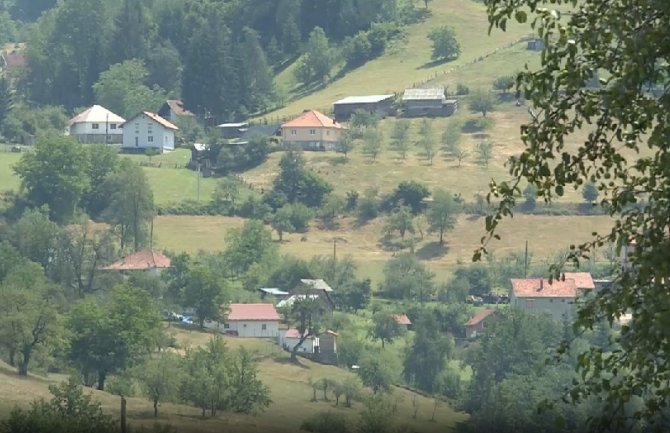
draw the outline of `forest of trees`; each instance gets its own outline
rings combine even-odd
[[[155,105],[167,96],[183,100],[188,108],[210,123],[240,119],[278,106],[282,98],[273,81],[274,73],[306,52],[302,63],[312,70],[303,81],[308,82],[328,74],[333,66],[330,45],[351,45],[353,35],[372,44],[366,52],[356,54],[358,64],[383,51],[385,40],[397,35],[404,24],[419,19],[421,13],[410,0],[372,0],[363,2],[352,0],[268,0],[252,2],[236,0],[224,2],[213,0],[71,0],[62,1],[2,0],[0,7],[0,42],[25,41],[28,66],[18,79],[14,102],[34,107],[61,106],[68,112],[104,99],[104,79],[124,88],[125,93],[146,105],[144,109],[158,109]],[[309,56],[313,29],[319,29],[321,36],[317,52],[325,55],[317,67],[315,56]],[[125,115],[126,104],[116,109]],[[137,104],[130,103],[129,112],[137,109]]]

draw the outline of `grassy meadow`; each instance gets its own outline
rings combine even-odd
[[[261,360],[259,366],[259,376],[270,389],[273,402],[268,409],[258,415],[240,415],[223,412],[213,418],[201,418],[199,408],[179,404],[161,403],[158,419],[153,418],[152,402],[140,397],[127,397],[128,421],[131,427],[152,426],[156,423],[169,424],[177,431],[185,433],[231,431],[246,433],[270,431],[287,433],[298,431],[303,420],[320,412],[329,411],[342,414],[354,423],[363,405],[356,402],[352,408],[336,407],[333,401],[327,402],[321,401],[311,402],[312,390],[309,381],[324,377],[341,380],[354,374],[340,368],[318,364],[302,359],[298,366],[286,362],[287,354],[279,349],[273,342],[266,340],[223,337],[232,349],[242,346],[254,352]],[[432,433],[453,431],[456,424],[468,418],[465,414],[456,412],[443,403],[436,412],[435,421],[430,421],[434,404],[433,400],[400,388],[394,388],[392,397],[397,403],[396,420],[406,424],[419,433]],[[23,378],[19,377],[12,368],[0,362],[0,417],[7,416],[13,407],[26,407],[35,398],[50,398],[48,386],[66,379],[65,375],[51,374],[46,377],[33,375]],[[173,327],[168,329],[180,345],[193,347],[205,344],[212,334]],[[104,410],[117,417],[121,401],[119,397],[108,393],[90,389],[85,389],[100,401]],[[418,407],[417,419],[413,418],[412,400],[416,397]]]
[[[611,219],[606,216],[540,216],[520,214],[502,224],[499,232],[502,240],[491,242],[489,250],[499,257],[524,250],[526,240],[535,262],[552,259],[572,243],[590,240],[592,231],[606,231],[611,225]],[[380,241],[383,235],[383,221],[379,219],[359,228],[351,219],[344,218],[340,222],[340,227],[333,231],[319,230],[314,223],[308,233],[285,234],[283,242],[279,244],[281,252],[308,259],[316,255],[329,256],[333,254],[333,243],[336,242],[336,253],[339,258],[350,254],[358,263],[361,277],[369,277],[376,283],[382,281],[384,264],[393,257],[393,252],[384,249]],[[214,251],[224,248],[227,230],[242,226],[244,219],[215,216],[158,216],[154,223],[155,244],[167,250],[195,252],[199,250]],[[415,251],[436,274],[438,280],[445,280],[458,265],[469,262],[484,233],[484,219],[462,216],[454,229],[446,234],[444,247],[439,247],[437,234],[428,235],[415,246]],[[565,233],[570,233],[569,240]]]
[[[333,102],[346,96],[353,95],[402,92],[407,87],[440,77],[446,73],[505,47],[531,33],[529,27],[516,24],[510,21],[506,32],[495,32],[492,36],[488,35],[488,21],[483,4],[469,0],[435,0],[430,3],[430,16],[423,22],[407,27],[407,40],[390,47],[384,55],[332,81],[326,86],[305,96],[303,89],[294,81],[293,74],[295,64],[282,71],[277,78],[277,85],[287,93],[288,105],[264,117],[270,118],[296,115],[308,108],[329,109]],[[431,58],[431,43],[426,36],[432,29],[446,24],[453,28],[461,47],[462,54],[456,61],[443,63],[432,63]],[[491,69],[495,77],[501,75],[503,71]],[[523,66],[518,64],[510,64],[507,69]]]

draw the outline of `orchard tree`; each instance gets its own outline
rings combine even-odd
[[[582,196],[587,203],[594,203],[598,200],[599,193],[597,185],[593,182],[586,182],[583,186],[582,192]]]
[[[431,58],[435,61],[445,61],[457,59],[461,52],[460,45],[457,40],[453,29],[447,26],[442,26],[429,32],[427,37],[432,43],[432,51]]]
[[[28,199],[34,206],[48,205],[51,218],[57,222],[64,223],[71,219],[80,200],[90,187],[90,182],[87,176],[89,161],[85,148],[69,137],[54,135],[48,135],[39,139],[35,146],[35,151],[25,153],[13,169],[20,178]]]
[[[493,88],[494,90],[502,92],[503,95],[506,95],[514,86],[517,78],[513,75],[504,75],[506,76],[501,76],[496,79],[493,83]]]
[[[433,197],[433,201],[428,205],[427,216],[430,226],[430,231],[439,233],[439,242],[441,246],[444,243],[443,236],[446,231],[451,229],[455,226],[457,217],[461,213],[462,209],[460,205],[452,194],[447,191],[442,189],[434,190]]]
[[[487,168],[492,157],[493,151],[493,144],[489,141],[485,141],[477,144],[476,149],[481,163]]]
[[[405,328],[399,324],[394,315],[387,312],[382,311],[375,314],[372,319],[372,324],[368,332],[368,336],[374,341],[379,340],[382,345],[382,349],[385,348],[385,343],[392,343],[396,338],[400,337],[404,334]]]
[[[385,357],[380,353],[367,352],[360,360],[360,367],[358,372],[362,383],[366,386],[372,389],[374,394],[390,392],[393,382],[393,375],[392,366],[387,363],[388,356]]]
[[[390,145],[391,149],[397,152],[403,160],[405,159],[410,146],[409,136],[410,122],[406,119],[399,119],[394,122],[390,137],[391,139]]]
[[[623,0],[593,0],[572,8],[569,15],[555,13],[550,0],[529,1],[487,0],[490,25],[505,30],[508,20],[530,21],[541,34],[545,45],[539,69],[521,72],[519,89],[532,104],[531,119],[520,128],[525,150],[509,160],[508,167],[513,180],[492,182],[491,195],[499,203],[495,214],[486,219],[487,237],[473,258],[480,259],[486,250],[486,240],[493,237],[506,216],[510,216],[521,187],[527,181],[539,186],[538,196],[550,201],[589,181],[597,183],[604,211],[613,218],[611,230],[596,233],[591,241],[574,246],[568,259],[571,263],[586,260],[602,245],[613,244],[620,248],[633,244],[629,267],[616,269],[612,286],[596,294],[582,305],[576,318],[575,331],[591,328],[602,321],[614,322],[625,313],[635,318],[630,325],[622,327],[618,340],[620,351],[586,349],[580,358],[577,383],[568,395],[576,403],[591,398],[603,399],[603,406],[594,412],[589,427],[591,431],[611,431],[628,427],[629,417],[654,428],[663,429],[670,400],[670,388],[662,385],[670,378],[669,352],[666,347],[667,335],[664,319],[669,299],[667,284],[669,278],[667,228],[670,224],[670,205],[667,199],[670,180],[666,162],[670,156],[666,138],[670,133],[670,124],[666,118],[670,108],[666,78],[668,11],[668,2],[645,0],[633,4]],[[601,87],[586,87],[595,70],[599,72]],[[629,401],[631,395],[641,396],[642,407],[631,407]],[[551,268],[552,275],[557,278],[562,270],[560,264]],[[656,89],[654,96],[647,91],[652,85]]]
[[[344,130],[341,135],[340,140],[337,145],[336,150],[344,155],[345,160],[347,160],[348,153],[352,151],[355,146],[355,142],[354,138],[353,133],[348,130]]]
[[[462,136],[462,122],[458,120],[452,120],[448,125],[446,130],[442,133],[442,142],[444,151],[447,155],[456,156],[458,152]]]
[[[380,132],[375,128],[368,128],[363,135],[363,143],[362,152],[369,158],[373,161],[375,161],[377,156],[381,152],[383,144],[382,142],[383,138]]]
[[[432,165],[433,159],[435,152],[435,139],[433,135],[433,131],[432,126],[430,120],[426,118],[421,123],[419,132],[420,136],[419,140],[417,144],[423,152],[430,165]]]
[[[487,113],[494,110],[495,104],[495,100],[493,95],[489,91],[482,89],[477,89],[469,94],[469,107],[471,111],[476,113],[478,112],[483,114],[481,115],[485,118]]]
[[[409,209],[405,206],[402,206],[387,218],[387,223],[384,231],[390,234],[396,231],[400,234],[401,239],[404,239],[405,234],[409,232],[409,233],[413,234],[415,230],[413,223],[413,217]]]
[[[178,355],[168,352],[161,352],[149,359],[137,368],[139,380],[144,391],[144,395],[153,402],[154,413],[154,417],[158,417],[158,409],[159,403],[163,402],[176,401],[181,383],[180,358]]]

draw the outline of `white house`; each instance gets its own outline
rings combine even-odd
[[[155,113],[145,111],[135,116],[127,121],[122,125],[123,129],[123,149],[129,151],[143,151],[149,148],[155,148],[162,152],[166,150],[174,150],[175,144],[175,139],[174,134],[178,127]]]
[[[548,279],[539,278],[511,279],[512,289],[510,296],[510,305],[521,309],[529,313],[545,313],[550,315],[555,320],[560,320],[566,316],[573,316],[575,300],[583,293],[591,289],[591,287],[579,287],[574,278],[568,278],[566,272],[566,277],[563,281],[554,279],[550,284]],[[580,281],[580,285],[584,285],[583,281]]]
[[[283,347],[285,350],[292,351],[295,346],[299,343],[301,338],[299,330],[295,328],[290,328],[285,330],[281,330],[279,334],[279,345]],[[298,353],[314,354],[319,352],[319,338],[313,335],[307,337],[303,343],[298,349]]]
[[[222,332],[235,333],[240,337],[265,338],[263,337],[276,338],[279,336],[279,325],[280,317],[273,304],[265,303],[258,303],[254,304],[230,304],[227,310],[224,314],[224,319],[223,323],[207,322],[206,327],[217,329]]]
[[[100,105],[93,105],[93,106],[78,114],[70,120],[67,134],[73,137],[80,143],[91,144],[98,143],[121,144],[123,139],[123,131],[121,126],[126,120]]]

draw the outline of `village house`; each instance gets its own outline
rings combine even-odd
[[[273,299],[277,301],[280,301],[289,297],[291,293],[284,291],[277,288],[259,288],[258,290],[261,292],[260,297],[264,300],[268,298]]]
[[[241,137],[247,130],[249,126],[249,122],[235,122],[231,123],[223,123],[216,126],[216,127],[220,132],[221,137],[227,139],[236,139]]]
[[[145,271],[158,274],[164,269],[171,267],[171,262],[170,258],[166,256],[159,251],[151,249],[146,249],[134,253],[108,265],[100,268],[101,270],[120,271]]]
[[[334,111],[334,116],[337,121],[347,121],[355,111],[361,110],[382,118],[386,116],[391,112],[395,98],[395,94],[386,94],[382,95],[350,96],[333,103]]]
[[[156,113],[161,117],[173,123],[178,122],[180,118],[189,117],[196,117],[193,113],[185,109],[183,102],[179,100],[167,100]]]
[[[466,322],[464,326],[465,330],[465,335],[467,339],[475,338],[479,335],[481,335],[486,327],[486,323],[490,322],[494,318],[497,311],[496,309],[486,309],[481,311],[476,314]]]
[[[261,338],[277,338],[279,335],[279,325],[280,317],[274,305],[270,303],[254,303],[248,304],[232,303],[223,314],[224,318],[222,324],[206,324],[209,328],[214,327],[222,332],[235,334],[240,337]]]
[[[529,313],[547,313],[555,320],[562,320],[563,317],[570,316],[574,313],[574,308],[575,300],[583,293],[590,291],[590,289],[580,289],[574,279],[567,277],[563,280],[554,279],[551,283],[548,279],[540,278],[511,279],[512,288],[510,298],[510,305],[520,309]],[[584,285],[584,280],[579,282]]]
[[[103,143],[112,144],[121,144],[123,140],[123,131],[121,125],[126,121],[122,117],[99,105],[94,105],[70,119],[67,134],[76,139],[78,143],[91,144]]]
[[[392,316],[397,323],[405,328],[405,329],[410,330],[412,325],[412,323],[406,314],[399,315],[397,314]]]
[[[441,87],[436,88],[411,88],[405,90],[402,98],[403,112],[403,117],[434,117],[449,116],[456,112],[458,108],[458,100],[447,100],[445,94],[445,89]]]
[[[299,344],[301,338],[300,331],[295,328],[284,329],[279,331],[279,345],[284,349],[290,352]],[[314,335],[309,335],[298,349],[298,353],[305,354],[315,354],[319,353],[319,338]]]
[[[179,128],[157,114],[145,111],[135,116],[127,121],[122,125],[123,129],[123,144],[122,149],[129,152],[143,152],[147,149],[151,148],[156,149],[160,152],[174,150],[175,146],[175,133]]]
[[[343,126],[333,119],[318,111],[314,110],[308,110],[298,117],[281,125],[282,136],[284,147],[289,148],[297,148],[305,150],[335,150],[340,141]]]

